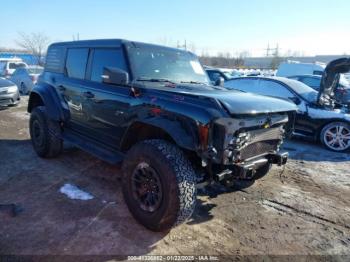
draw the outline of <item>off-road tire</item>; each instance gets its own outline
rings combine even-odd
[[[147,228],[153,231],[165,231],[170,229],[174,226],[178,225],[190,218],[195,208],[196,198],[196,178],[195,173],[190,162],[185,156],[183,152],[176,146],[166,141],[154,139],[143,141],[133,146],[128,152],[123,163],[122,169],[123,173],[122,181],[124,198],[129,209],[132,214],[138,222]],[[132,175],[136,167],[141,163],[147,163],[159,174],[160,182],[163,192],[161,204],[155,211],[151,212],[144,211],[133,195],[132,188]]]
[[[61,138],[61,128],[58,122],[53,121],[48,118],[46,112],[45,106],[38,106],[33,109],[31,113],[29,126],[31,139],[34,149],[39,156],[45,158],[52,158],[58,156],[62,151],[63,146],[63,142]]]
[[[253,179],[255,180],[263,178],[264,176],[268,174],[272,166],[272,164],[271,163],[267,163],[257,169],[254,175]]]

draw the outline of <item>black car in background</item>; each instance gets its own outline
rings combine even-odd
[[[252,93],[285,99],[293,102],[299,107],[296,115],[294,135],[311,138],[316,141],[320,141],[329,149],[334,151],[343,152],[349,150],[350,146],[350,111],[348,107],[340,106],[335,102],[334,93],[334,88],[338,85],[339,79],[339,73],[343,73],[350,70],[350,59],[345,58],[333,61],[326,67],[319,91],[316,91],[310,87],[298,81],[282,77],[252,77],[236,78],[229,81],[225,82],[225,87]]]
[[[335,87],[334,93],[336,101],[342,104],[350,104],[350,84],[345,77],[340,77],[339,82],[336,88]],[[318,75],[297,75],[293,76],[289,76],[288,78],[296,80],[301,82],[309,86],[314,89],[314,90],[319,91],[321,84],[322,76]]]

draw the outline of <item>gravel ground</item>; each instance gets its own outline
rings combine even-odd
[[[33,255],[170,255],[233,255],[237,256],[266,254],[271,255],[350,255],[350,158],[348,154],[332,153],[315,144],[295,140],[286,142],[284,146],[290,153],[290,159],[282,175],[282,168],[274,167],[269,175],[251,184],[241,183],[231,189],[215,186],[199,192],[198,202],[195,213],[189,222],[168,232],[154,233],[145,229],[135,221],[127,209],[122,197],[118,176],[120,172],[118,168],[107,164],[75,148],[66,148],[64,154],[58,158],[50,160],[40,159],[34,152],[29,139],[28,126],[29,116],[26,112],[27,97],[23,97],[20,106],[0,110],[0,204],[16,203],[23,209],[16,217],[10,216],[6,210],[0,210],[0,254]],[[66,183],[72,183],[95,197],[86,201],[70,199],[58,190]]]

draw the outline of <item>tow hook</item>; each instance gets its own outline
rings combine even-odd
[[[269,162],[273,164],[277,164],[279,166],[285,165],[287,162],[288,156],[289,156],[288,152],[284,152],[282,153],[270,154],[268,158],[269,158]]]

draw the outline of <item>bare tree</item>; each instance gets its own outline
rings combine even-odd
[[[28,34],[23,32],[18,33],[19,37],[17,41],[16,40],[17,45],[23,48],[33,55],[37,61],[37,65],[42,65],[43,61],[43,57],[48,45],[50,41],[48,36],[43,33],[37,32],[33,32]]]

